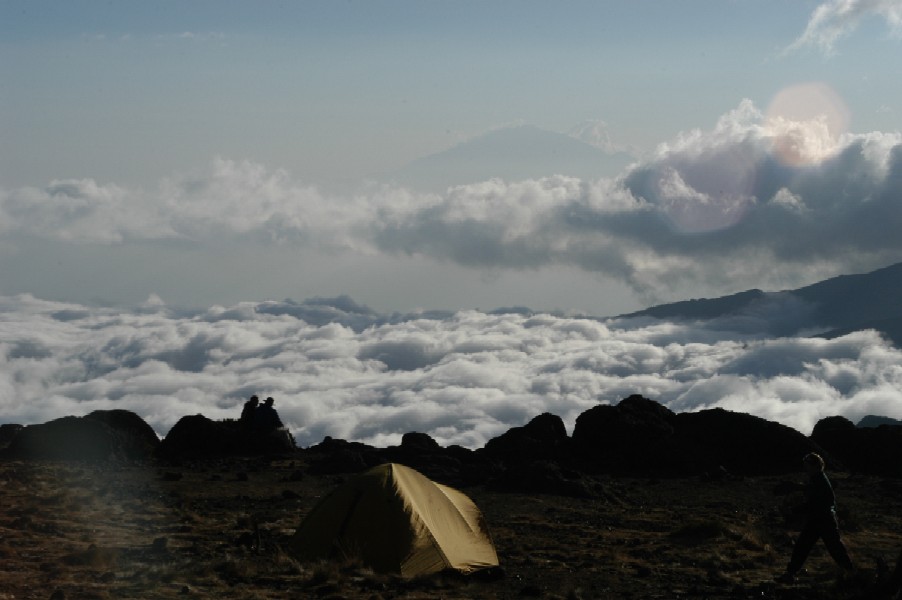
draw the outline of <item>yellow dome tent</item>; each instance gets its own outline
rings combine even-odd
[[[352,478],[320,501],[305,518],[292,538],[289,551],[300,560],[335,559],[358,559],[378,572],[399,574],[404,577],[413,577],[452,568],[465,573],[499,565],[497,554],[481,513],[472,500],[458,490],[432,481],[415,470],[399,464],[387,463],[373,468]]]

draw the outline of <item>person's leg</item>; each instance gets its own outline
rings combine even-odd
[[[835,515],[829,518],[825,518],[822,522],[820,534],[828,551],[836,563],[845,569],[849,570],[853,570],[853,564],[846,547],[841,538],[837,521]]]
[[[820,527],[816,520],[809,520],[805,525],[800,533],[798,538],[795,543],[790,561],[787,567],[787,573],[794,576],[802,567],[810,552],[820,535]]]

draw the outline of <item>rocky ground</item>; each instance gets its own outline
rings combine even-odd
[[[0,599],[213,598],[259,599],[304,598],[355,599],[576,598],[865,598],[880,558],[893,565],[902,546],[902,480],[834,474],[845,539],[861,570],[854,576],[841,576],[821,546],[816,548],[799,583],[787,587],[773,582],[789,556],[792,540],[782,513],[790,499],[772,492],[783,477],[670,478],[666,479],[600,477],[591,480],[592,497],[579,498],[494,491],[480,486],[462,489],[482,508],[496,543],[502,567],[500,571],[467,577],[445,574],[409,581],[377,574],[357,564],[300,564],[283,550],[293,530],[313,504],[345,476],[311,474],[303,452],[274,459],[226,459],[174,466],[161,463],[87,463],[0,460]]]

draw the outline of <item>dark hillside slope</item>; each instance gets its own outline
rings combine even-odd
[[[799,320],[788,329],[780,311],[773,311],[772,323],[767,327],[766,317],[761,323],[768,331],[790,336],[806,329],[820,329],[827,338],[867,329],[876,329],[897,345],[902,344],[902,262],[869,273],[840,276],[797,289],[778,292],[765,292],[755,289],[717,298],[691,300],[659,305],[637,312],[621,315],[620,318],[651,317],[662,319],[683,319],[706,320],[733,316],[754,315],[759,319],[767,313],[760,308],[768,301],[785,302],[790,298],[796,300],[798,305],[806,307],[804,311],[799,311]]]
[[[898,263],[866,274],[846,275],[833,278],[792,291],[793,294],[815,305],[815,318],[821,323],[837,329],[844,328],[860,328],[861,323],[870,322],[877,323],[886,320],[902,318],[902,263]]]

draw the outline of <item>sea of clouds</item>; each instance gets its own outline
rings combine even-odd
[[[426,432],[443,445],[458,444],[473,448],[545,411],[562,416],[570,432],[578,414],[598,404],[612,403],[638,392],[679,412],[718,407],[757,415],[808,432],[823,417],[841,414],[853,420],[870,413],[902,418],[902,353],[870,330],[831,340],[804,337],[768,338],[721,320],[716,323],[675,323],[647,319],[600,319],[520,312],[380,315],[345,298],[243,304],[184,314],[152,301],[132,310],[90,307],[20,296],[0,297],[0,412],[3,422],[35,423],[66,415],[82,415],[96,409],[130,409],[144,418],[162,437],[180,417],[200,413],[214,419],[236,418],[249,395],[273,396],[282,418],[303,447],[320,442],[326,435],[383,446],[397,444],[406,431]]]
[[[125,408],[139,413],[162,435],[182,416],[201,413],[213,418],[236,417],[249,395],[275,396],[277,408],[302,445],[314,444],[327,435],[381,445],[396,443],[406,431],[425,431],[442,443],[473,447],[545,411],[560,415],[568,426],[587,408],[638,392],[679,412],[719,407],[751,413],[809,432],[819,418],[840,414],[853,420],[870,413],[902,418],[902,354],[871,331],[831,340],[806,337],[767,338],[747,321],[694,323],[599,319],[521,312],[380,315],[346,298],[238,304],[187,312],[153,300],[133,308],[104,308],[7,293],[0,297],[0,416],[4,422],[34,423],[96,409]],[[81,179],[0,191],[0,252],[21,255],[22,270],[30,265],[21,240],[47,240],[59,245],[130,248],[160,244],[213,249],[246,240],[295,250],[299,256],[409,256],[480,269],[574,268],[615,278],[650,296],[695,284],[732,291],[750,288],[783,289],[844,273],[861,272],[902,260],[902,134],[890,133],[832,135],[822,121],[798,122],[768,118],[745,100],[709,130],[687,132],[615,178],[588,182],[560,175],[518,182],[495,180],[453,187],[441,194],[423,194],[380,183],[344,197],[333,197],[283,171],[247,161],[216,159],[207,169],[175,175],[151,191]]]

